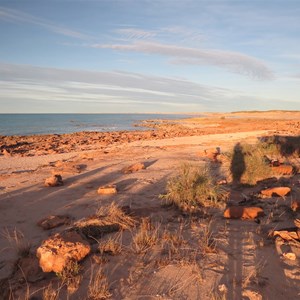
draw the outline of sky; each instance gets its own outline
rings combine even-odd
[[[0,113],[180,113],[225,112],[245,110],[300,110],[300,0],[237,0],[233,1],[169,0],[0,0]]]

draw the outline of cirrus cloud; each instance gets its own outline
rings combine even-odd
[[[155,42],[141,41],[137,41],[130,44],[95,44],[91,47],[98,48],[103,48],[121,51],[128,51],[167,56],[173,58],[173,62],[182,64],[201,65],[212,65],[255,79],[266,80],[270,80],[274,78],[274,75],[271,69],[262,61],[256,58],[238,52],[210,49],[202,49],[185,47]]]

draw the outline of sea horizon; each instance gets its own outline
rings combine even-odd
[[[72,133],[85,131],[100,132],[143,130],[146,128],[144,127],[136,125],[144,120],[161,119],[177,119],[186,118],[190,116],[189,114],[181,114],[171,113],[169,114],[161,113],[83,113],[0,113],[0,135],[4,136],[21,135],[63,134],[68,133]]]

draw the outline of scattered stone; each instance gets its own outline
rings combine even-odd
[[[90,253],[90,245],[85,241],[81,237],[78,233],[74,232],[65,232],[61,234],[56,234],[43,242],[41,246],[37,250],[37,256],[39,260],[39,264],[43,271],[44,272],[61,272],[70,261],[75,261],[77,262],[81,260]]]
[[[146,168],[145,164],[143,163],[137,163],[130,166],[126,167],[124,167],[121,171],[122,173],[127,174],[139,171]]]
[[[62,178],[61,175],[57,174],[54,175],[50,177],[45,180],[45,186],[51,187],[62,186],[63,184]]]
[[[283,258],[290,260],[296,260],[296,256],[295,253],[291,252],[286,252],[288,253],[284,253],[282,254]]]
[[[291,209],[296,212],[296,211],[300,210],[300,200],[292,200],[291,203]]]
[[[224,216],[225,218],[236,219],[255,219],[264,215],[264,212],[262,208],[258,207],[245,207],[237,206],[233,206],[228,208],[224,211]]]
[[[217,181],[217,185],[227,185],[228,181],[227,183],[227,179],[221,179]]]
[[[293,166],[289,165],[282,164],[278,166],[273,166],[271,167],[272,169],[273,174],[278,175],[292,175],[293,173]]]
[[[7,157],[11,157],[11,153],[5,149],[3,149],[2,152],[3,155]]]
[[[198,153],[198,156],[204,156],[209,159],[213,161],[214,162],[218,162],[218,157],[221,153],[220,147],[215,147],[217,148],[206,149],[202,152]]]
[[[243,299],[254,300],[261,300],[263,299],[261,294],[258,293],[258,292],[246,289],[245,291],[244,289],[242,293]]]
[[[298,233],[294,231],[282,230],[276,230],[278,231],[274,231],[273,234],[274,237],[277,236],[281,237],[283,240],[288,241],[294,241],[299,239]]]
[[[58,227],[62,225],[70,224],[70,217],[66,215],[51,215],[38,221],[37,225],[41,227],[45,230],[47,230]]]
[[[99,187],[98,192],[98,194],[106,195],[109,194],[116,194],[117,192],[117,190],[116,185],[105,185],[107,186]]]
[[[63,162],[59,161],[55,163],[55,167],[52,171],[53,174],[62,173],[72,173],[70,174],[78,173],[76,174],[81,173],[85,166],[86,165],[75,164],[71,162]]]
[[[288,195],[291,191],[292,190],[288,187],[276,187],[272,188],[269,188],[261,191],[261,194],[266,197],[271,197],[278,196],[283,197]]]

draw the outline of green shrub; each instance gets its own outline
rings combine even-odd
[[[223,187],[218,185],[214,182],[212,174],[207,166],[193,166],[190,164],[183,164],[180,168],[177,176],[170,179],[167,184],[166,191],[167,191],[165,195],[161,196],[168,204],[173,204],[183,211],[192,211],[202,206],[218,206],[226,201],[228,197],[228,193]]]

